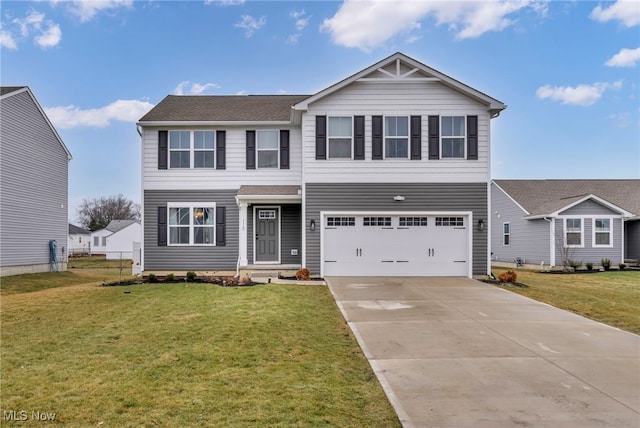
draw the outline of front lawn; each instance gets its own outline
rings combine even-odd
[[[121,287],[99,287],[94,284],[60,287],[25,293],[14,287],[12,294],[3,294],[0,314],[2,325],[0,400],[3,412],[18,411],[55,413],[54,423],[75,426],[209,426],[223,427],[286,426],[399,427],[398,419],[325,286],[270,285],[234,288],[203,284],[181,283],[177,284],[150,284]],[[4,416],[2,426],[10,424]]]
[[[613,271],[584,274],[548,274],[517,269],[517,282],[523,283],[529,286],[525,288],[515,287],[505,287],[509,290],[604,323],[616,327],[635,333],[640,334],[640,271]],[[507,269],[493,267],[492,271],[496,277]]]

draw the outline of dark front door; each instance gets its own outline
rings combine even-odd
[[[278,226],[279,222],[278,215],[279,210],[276,208],[256,208],[256,262],[273,262],[277,263],[280,261],[279,246],[279,233]]]

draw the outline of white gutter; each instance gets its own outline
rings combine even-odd
[[[160,127],[185,126],[291,126],[291,121],[146,121],[144,122],[139,122],[135,125],[149,127],[153,126]]]

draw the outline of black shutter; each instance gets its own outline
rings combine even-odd
[[[323,160],[327,158],[326,149],[326,123],[327,119],[326,116],[316,116],[316,160]]]
[[[410,128],[410,160],[421,160],[421,116],[411,116],[410,121],[411,121]]]
[[[365,116],[354,116],[354,160],[365,160]]]
[[[224,170],[226,167],[226,131],[216,131],[216,169]]]
[[[478,160],[478,116],[467,116],[467,159],[474,160]]]
[[[168,131],[158,131],[158,169],[168,169]]]
[[[372,159],[377,160],[383,159],[383,116],[372,116]]]
[[[256,169],[256,132],[247,130],[246,133],[246,169]]]
[[[440,134],[439,127],[439,116],[428,116],[428,133],[429,155],[429,159],[439,159]]]
[[[157,230],[157,246],[167,246],[167,206],[158,206]]]
[[[280,130],[280,169],[289,169],[290,151],[289,142],[289,138],[290,134],[289,130]]]
[[[226,227],[225,223],[226,219],[225,220],[226,214],[226,207],[220,206],[216,206],[216,246],[226,246]]]

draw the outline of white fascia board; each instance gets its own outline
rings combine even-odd
[[[236,195],[236,201],[238,205],[242,202],[249,204],[252,203],[269,203],[273,204],[286,203],[302,203],[302,195]]]
[[[244,127],[249,126],[289,126],[293,123],[290,121],[150,121],[146,122],[137,122],[136,125],[144,127],[162,127],[185,126],[225,126],[229,127],[236,126]]]
[[[624,217],[632,217],[635,215],[632,213],[627,211],[622,208],[603,199],[593,194],[590,194],[566,206],[559,209],[551,214],[553,216],[557,216],[562,212],[573,207],[582,203],[588,200],[592,200],[612,210],[617,212]]]

